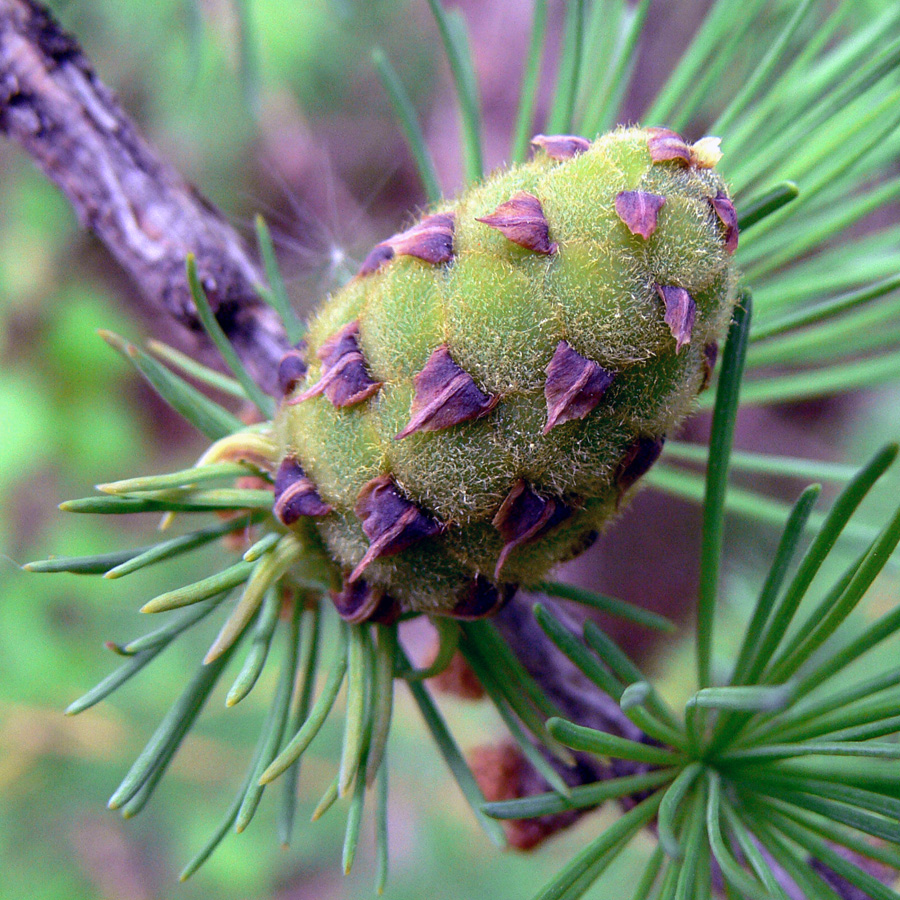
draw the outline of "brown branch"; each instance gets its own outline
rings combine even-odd
[[[31,0],[0,0],[0,130],[19,144],[47,176],[64,192],[83,225],[92,230],[121,264],[149,302],[205,342],[185,277],[185,255],[195,253],[200,273],[219,322],[258,381],[268,389],[273,389],[276,366],[287,345],[279,318],[259,297],[255,287],[264,280],[242,239],[214,206],[199,195],[147,142],[121,108],[112,92],[99,80],[74,39],[59,28],[47,11]]]
[[[640,729],[629,720],[616,702],[597,688],[544,634],[531,611],[534,604],[539,601],[558,619],[577,633],[580,629],[561,605],[540,594],[530,594],[520,591],[506,607],[497,614],[494,620],[505,640],[516,649],[518,658],[533,677],[538,678],[544,692],[560,709],[566,717],[581,725],[638,741],[644,737]]]

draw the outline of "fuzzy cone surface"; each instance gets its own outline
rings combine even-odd
[[[724,337],[735,301],[736,279],[732,259],[737,230],[720,211],[731,206],[726,187],[709,158],[661,130],[627,128],[603,136],[573,154],[540,148],[531,162],[498,173],[437,211],[452,223],[452,253],[436,262],[409,254],[402,240],[378,245],[394,247],[323,304],[307,335],[307,376],[289,389],[275,419],[282,457],[297,461],[330,511],[314,520],[331,557],[353,578],[388,593],[404,611],[467,615],[474,585],[534,584],[551,566],[580,552],[617,510],[634,480],[652,463],[664,437],[685,417],[709,377],[717,343]],[[471,419],[432,429],[422,427],[399,439],[416,409],[417,377],[440,348],[487,399]],[[365,561],[375,537],[365,531],[359,497],[375,479],[390,477],[393,493],[414,505],[434,532]],[[377,387],[359,402],[339,406],[315,388],[327,372],[328,342],[350,325],[367,376]],[[575,363],[575,373],[561,376],[572,397],[568,410],[551,421],[551,363],[559,352]],[[503,205],[526,195],[539,201],[537,223],[532,208]],[[576,380],[590,370],[594,389],[579,395]]]

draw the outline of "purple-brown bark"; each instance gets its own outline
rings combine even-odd
[[[264,279],[242,239],[214,206],[204,199],[150,146],[121,108],[113,93],[99,80],[74,39],[60,29],[46,10],[30,0],[0,0],[0,130],[23,148],[45,175],[63,191],[83,225],[93,231],[128,273],[147,301],[196,335],[208,350],[186,280],[185,259],[190,251],[196,255],[199,272],[220,323],[258,382],[274,392],[278,362],[288,346],[278,316],[260,300],[256,288]]]

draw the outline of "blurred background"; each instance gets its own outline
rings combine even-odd
[[[191,465],[204,440],[176,417],[95,334],[102,326],[134,339],[157,337],[184,348],[183,337],[150,314],[102,246],[79,227],[65,201],[14,145],[0,145],[0,652],[0,897],[138,900],[155,897],[354,898],[372,895],[371,832],[349,879],[340,875],[341,811],[306,825],[339,749],[334,728],[302,764],[300,817],[293,847],[278,848],[269,797],[246,834],[230,838],[186,887],[176,886],[177,872],[214,830],[247,764],[271,688],[264,684],[232,711],[217,692],[148,809],[131,823],[104,809],[104,803],[172,700],[211,634],[192,634],[113,698],[72,720],[61,715],[67,704],[116,666],[102,642],[128,640],[143,630],[137,608],[150,597],[179,583],[179,566],[147,570],[139,583],[28,575],[17,568],[32,559],[143,544],[154,522],[65,516],[55,508],[62,499],[86,495],[99,482]],[[307,309],[352,273],[371,245],[399,228],[426,200],[371,63],[371,47],[381,45],[414,96],[445,192],[452,195],[463,183],[456,115],[446,67],[425,0],[155,0],[67,0],[49,4],[150,139],[251,241],[253,216],[262,211],[272,229],[289,288],[299,309]],[[527,896],[602,826],[596,815],[532,855],[501,854],[482,837],[402,688],[391,750],[391,873],[388,897],[458,900],[493,893],[502,898]],[[683,618],[696,585],[697,510],[647,491],[593,552],[570,567],[570,577]],[[741,445],[823,458],[861,460],[883,438],[896,437],[896,394],[883,390],[855,398],[754,413],[741,419]],[[504,162],[532,19],[529,0],[461,3],[470,25],[484,115],[487,165]],[[651,9],[627,110],[635,117],[685,45],[707,3],[657,3]],[[735,522],[728,539],[743,550],[728,573],[737,598],[755,579],[778,537]],[[450,699],[443,706],[464,749],[493,740],[503,733],[494,716],[480,705]],[[682,642],[670,639],[652,666],[678,694]],[[589,894],[594,898],[622,893],[633,875],[619,865]],[[565,4],[550,3],[550,31],[558,35]],[[556,68],[551,57],[541,77],[548,97]],[[793,498],[798,486],[780,482],[772,489]],[[891,601],[891,585],[872,600],[876,607]],[[703,437],[703,421],[688,425],[689,436]],[[635,643],[629,648],[645,657],[653,648]],[[650,841],[636,844],[634,855],[648,853]],[[647,528],[664,516],[667,528]]]

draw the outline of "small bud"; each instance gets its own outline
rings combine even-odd
[[[614,380],[614,374],[604,369],[597,363],[582,356],[572,349],[566,341],[560,341],[552,358],[546,369],[547,377],[544,390],[547,407],[547,422],[542,432],[546,435],[556,425],[575,419],[582,419],[594,409]]]
[[[454,362],[446,345],[441,345],[431,356],[425,366],[414,378],[415,394],[411,407],[411,418],[403,430],[395,436],[395,440],[400,440],[418,431],[435,431],[487,415],[496,405],[500,398],[486,394],[479,389],[470,375]]]
[[[429,680],[429,685],[439,692],[452,695],[467,700],[478,700],[483,698],[485,693],[483,688],[462,653],[458,651],[453,655],[448,666]],[[436,657],[438,645],[435,641],[435,648],[432,655],[432,662]]]
[[[553,255],[559,247],[555,242],[551,243],[549,239],[549,226],[540,202],[536,196],[524,191],[519,191],[509,200],[499,205],[491,215],[483,217],[475,217],[477,221],[499,230],[507,239],[525,248],[541,254]]]
[[[467,761],[486,800],[492,802],[516,799],[544,792],[550,787],[543,778],[526,759],[519,748],[507,741],[496,746],[478,745],[469,753]],[[570,826],[583,814],[585,810],[572,810],[562,813],[518,820],[514,819],[504,821],[503,825],[509,845],[520,851],[530,851],[549,837]]]
[[[617,214],[633,235],[639,235],[647,241],[657,228],[658,213],[666,201],[665,197],[642,191],[622,191],[616,196],[615,206]]]
[[[690,343],[696,312],[695,302],[689,293],[684,289],[680,287],[657,285],[657,290],[665,305],[664,321],[668,324],[672,334],[676,341],[676,353],[680,351],[683,346]]]
[[[445,530],[445,525],[424,513],[413,503],[404,497],[390,476],[384,475],[373,479],[364,486],[358,496],[355,511],[370,542],[370,546],[349,577],[350,582],[356,581],[371,562],[380,557],[393,555],[424,539],[436,536]]]
[[[316,354],[323,361],[322,374],[319,381],[306,391],[289,402],[293,404],[302,402],[323,392],[336,408],[356,405],[376,393],[383,383],[372,380],[368,372],[363,355],[358,344],[359,322],[354,320],[325,341]]]

